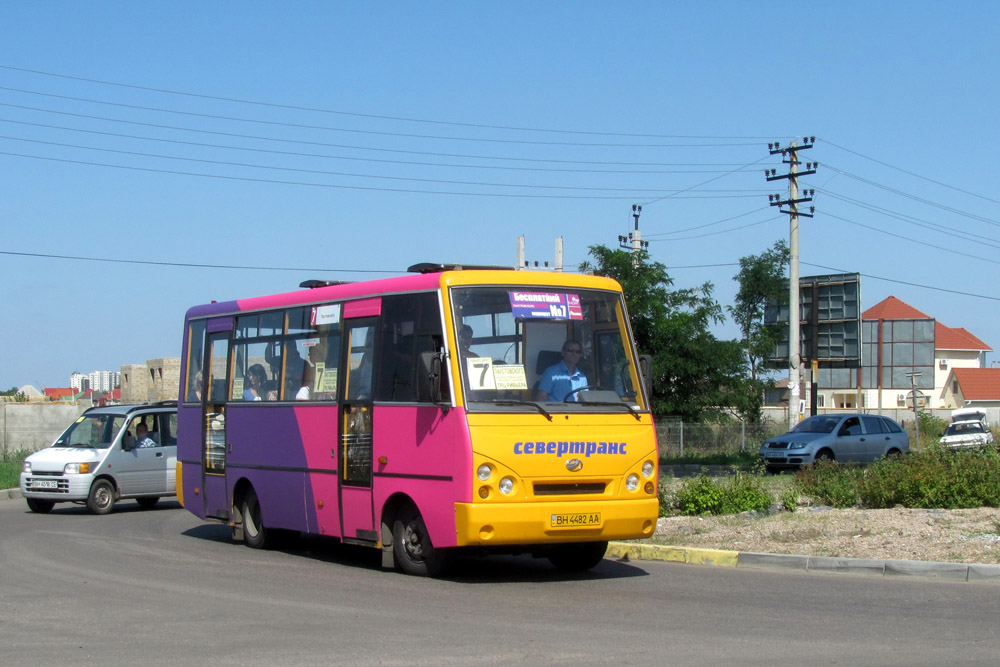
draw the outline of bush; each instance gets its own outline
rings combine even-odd
[[[0,459],[0,489],[15,488],[19,486],[19,477],[24,459],[32,452],[25,450],[5,453]]]
[[[914,508],[959,509],[985,506],[1000,507],[1000,456],[991,448],[954,452],[938,447],[932,447],[924,452],[880,460],[865,468],[838,465],[832,462],[815,466],[797,473],[795,484],[800,491],[834,507],[849,507],[858,505],[869,508],[887,508],[899,505]]]
[[[759,476],[738,473],[720,482],[703,475],[685,480],[671,502],[666,502],[685,515],[714,514],[730,514],[748,511],[766,511],[774,502],[774,496],[765,489]],[[665,504],[661,498],[661,516]]]
[[[862,473],[860,467],[849,465],[840,465],[834,461],[820,461],[812,467],[804,468],[796,474],[795,486],[801,493],[811,496],[828,505],[838,508],[845,508],[857,506],[860,501],[858,490],[858,480]]]

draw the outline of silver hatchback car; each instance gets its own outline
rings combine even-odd
[[[768,471],[774,472],[783,469],[792,469],[812,464],[819,460],[833,460],[847,462],[869,463],[881,457],[909,453],[909,435],[892,419],[876,415],[850,413],[819,415],[807,418],[798,424],[789,432],[763,442],[759,453]]]

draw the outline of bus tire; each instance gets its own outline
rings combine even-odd
[[[111,512],[115,503],[115,489],[113,484],[107,479],[97,479],[92,486],[86,504],[87,508],[92,514],[99,515],[105,515]]]
[[[53,501],[49,501],[32,498],[27,498],[26,501],[29,508],[32,512],[45,514],[50,512],[53,508],[55,503]]]
[[[608,542],[601,541],[599,542],[573,543],[554,547],[548,554],[548,558],[552,565],[558,569],[567,572],[583,572],[591,569],[601,562],[607,550]]]
[[[259,500],[253,488],[249,488],[244,496],[241,506],[241,516],[243,527],[244,542],[248,547],[256,549],[266,549],[270,543],[270,531],[264,526]]]
[[[138,504],[142,507],[147,509],[155,506],[158,502],[160,498],[155,496],[153,497],[140,497],[136,499]]]
[[[396,564],[406,573],[418,576],[437,576],[445,571],[448,561],[448,551],[433,547],[425,523],[417,509],[408,503],[401,508],[393,523],[393,553]]]

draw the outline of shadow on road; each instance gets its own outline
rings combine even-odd
[[[646,571],[631,564],[606,558],[594,569],[581,573],[568,573],[557,569],[544,558],[536,558],[529,555],[480,555],[458,552],[447,574],[438,579],[461,584],[488,584],[502,582],[550,582],[613,579],[649,576]],[[313,535],[291,535],[270,551],[329,564],[372,570],[381,570],[381,552],[374,548],[344,543],[335,538]],[[184,536],[217,543],[227,543],[246,548],[233,540],[231,527],[221,524],[205,524],[183,531]],[[397,571],[397,576],[408,576]],[[248,556],[253,550],[247,549]]]

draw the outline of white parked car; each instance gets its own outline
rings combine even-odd
[[[967,408],[953,411],[952,420],[940,438],[940,444],[953,449],[976,448],[994,444],[994,436],[987,424],[985,412]]]
[[[134,498],[144,507],[151,507],[162,497],[175,495],[177,410],[175,401],[157,404],[107,407],[87,410],[48,448],[36,452],[25,459],[20,477],[20,490],[32,512],[47,513],[59,502],[85,503],[93,514],[108,514],[119,499]]]

